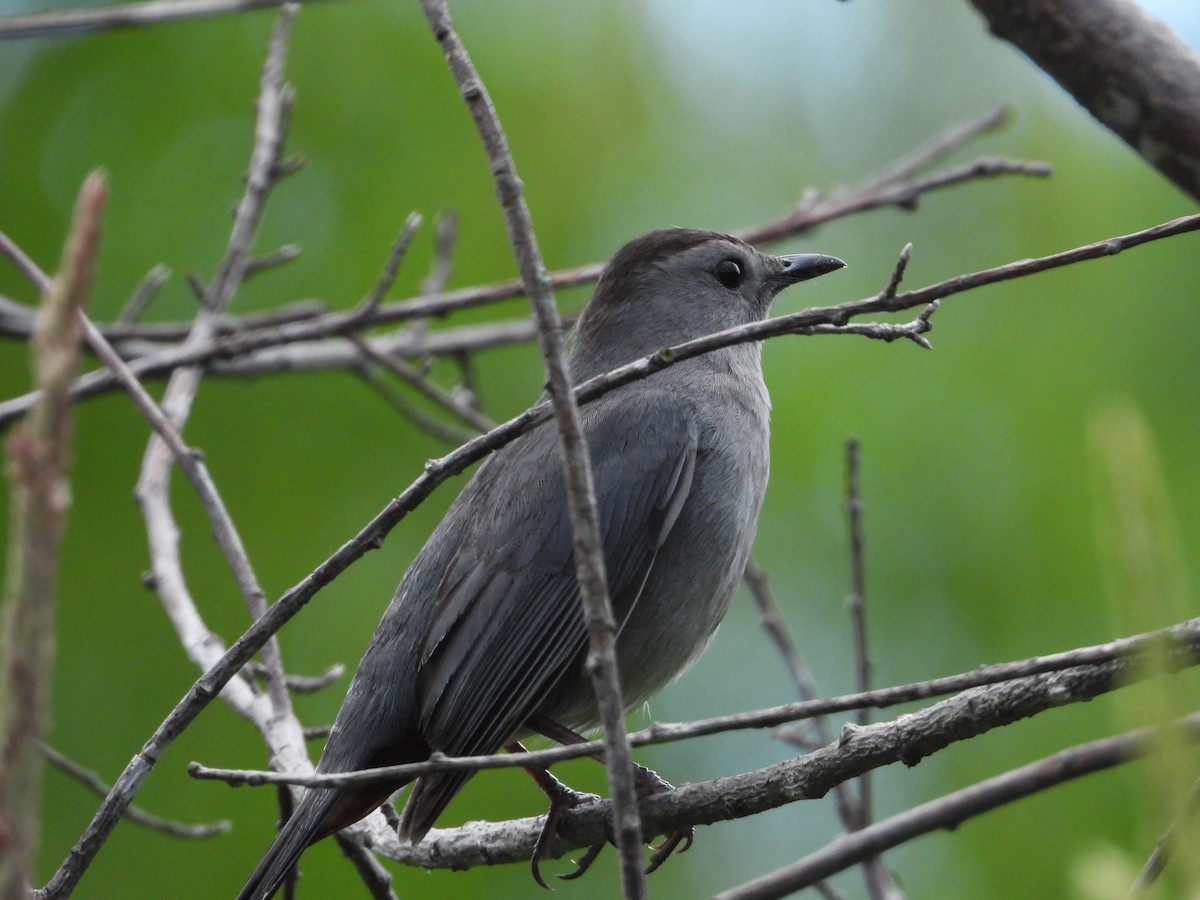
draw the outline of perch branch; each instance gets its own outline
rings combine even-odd
[[[810,754],[750,772],[680,787],[669,793],[641,799],[640,806],[646,835],[666,833],[683,827],[750,816],[801,800],[819,798],[838,785],[880,766],[901,762],[910,766],[956,742],[1069,703],[1084,702],[1109,691],[1121,688],[1146,674],[1134,661],[1119,659],[967,690],[920,711],[860,729]],[[527,860],[540,831],[540,816],[497,823],[471,822],[459,828],[432,831],[420,845],[391,845],[375,849],[407,864],[431,868],[461,868]],[[557,856],[604,839],[610,802],[600,801],[564,813],[553,855]],[[1177,667],[1198,664],[1197,650],[1193,647],[1170,654]],[[530,764],[532,758],[519,755],[504,765]],[[539,751],[536,757],[544,762],[552,751]],[[887,849],[867,844],[866,853]],[[334,778],[313,780],[330,785]]]

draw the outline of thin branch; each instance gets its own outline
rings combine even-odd
[[[297,244],[292,243],[283,245],[268,253],[260,256],[251,257],[247,262],[243,276],[243,280],[247,280],[263,272],[282,266],[295,260],[302,254],[302,248]]]
[[[766,572],[752,560],[744,570],[743,579],[758,609],[763,627],[776,646],[801,700],[808,700],[818,698],[818,690],[810,671],[798,652],[772,594]],[[806,740],[800,745],[808,749],[814,749],[830,742],[832,738],[822,716],[815,716],[810,723],[818,736],[815,742]]]
[[[47,290],[50,279],[24,251],[7,235],[0,231],[0,254],[8,258],[18,270],[33,286],[39,295]],[[35,329],[31,328],[23,337],[31,337]],[[28,311],[31,323],[35,314],[32,309]]]
[[[979,158],[966,164],[902,182],[888,181],[878,183],[873,180],[858,189],[844,192],[836,191],[824,202],[812,191],[788,214],[774,221],[741,232],[737,235],[751,244],[772,241],[805,233],[820,225],[836,219],[870,210],[895,207],[908,211],[915,211],[922,195],[969,181],[1012,175],[1045,177],[1051,174],[1051,167],[1045,162],[1014,160],[994,156]]]
[[[778,645],[801,700],[811,700],[817,696],[817,689],[808,667],[797,653],[768,585],[766,574],[755,565],[748,565],[743,576],[762,615],[763,627]],[[851,790],[850,785],[842,784],[833,788],[834,800],[842,825],[849,831],[865,825],[861,798]],[[805,750],[814,750],[830,742],[829,729],[823,715],[817,715],[808,722],[809,728],[790,727],[787,740]],[[901,894],[879,858],[871,858],[864,863],[863,876],[871,896],[891,896],[896,899]]]
[[[445,422],[427,413],[399,391],[374,366],[362,365],[355,372],[394,409],[422,431],[451,446],[458,446],[470,440],[477,435],[478,431],[463,429]]]
[[[860,449],[857,441],[853,439],[846,442],[846,507],[850,553],[850,591],[846,602],[851,617],[856,670],[856,686],[860,692],[868,692],[871,686],[871,669],[867,631],[866,611],[864,514],[860,482]],[[862,860],[862,870],[868,894],[875,900],[903,900],[904,895],[884,862],[882,855],[872,854]],[[848,831],[858,831],[870,824],[872,816],[871,772],[866,772],[858,778],[858,803],[851,806],[854,816],[848,823]],[[885,291],[895,293],[908,260],[908,252],[902,252],[900,260]],[[856,718],[858,728],[864,728],[870,724],[869,709],[861,708]]]
[[[189,839],[202,839],[226,833],[231,830],[233,824],[226,820],[205,824],[188,824],[165,819],[143,810],[135,805],[130,805],[125,812],[125,818],[134,823],[176,838]],[[112,788],[98,774],[80,765],[46,744],[41,744],[41,751],[47,762],[100,797],[106,796]]]
[[[1070,780],[1144,757],[1154,749],[1155,729],[1143,729],[1069,748],[1038,761],[913,808],[862,830],[839,837],[820,850],[788,866],[716,896],[716,900],[768,900],[795,892],[847,868],[868,857],[935,830],[953,830],[966,820]],[[1174,725],[1190,743],[1200,740],[1200,716],[1191,716]]]
[[[246,375],[301,368],[354,367],[356,358],[342,349],[320,345],[297,352],[262,353],[270,348],[309,341],[328,343],[326,339],[390,323],[424,319],[520,296],[525,292],[520,280],[463,289],[382,305],[367,317],[354,310],[328,313],[288,327],[268,328],[232,327],[242,322],[222,320],[225,327],[242,335],[236,340],[214,340],[208,347],[148,348],[131,365],[138,378],[157,377],[180,366],[202,362],[218,373]],[[830,201],[822,203],[816,190],[806,191],[806,200],[782,218],[742,233],[751,242],[793,236],[838,218],[885,206],[911,208],[922,193],[976,178],[1005,174],[1044,174],[1050,170],[1045,165],[983,159],[947,172],[897,183],[894,174],[911,169],[914,163],[938,156],[926,150],[893,165],[857,188],[833,190]],[[115,341],[144,336],[151,340],[180,339],[190,332],[190,324],[157,324],[119,330],[121,326],[100,326],[108,338]],[[445,338],[435,332],[426,339],[422,328],[417,333],[394,338],[397,353],[402,345],[410,356],[456,352],[436,345]],[[548,278],[556,289],[594,282],[602,269],[600,262],[552,273]],[[109,391],[117,387],[103,370],[83,376],[75,389],[79,398]],[[501,342],[529,339],[535,332],[527,322],[501,324],[493,334]],[[28,396],[0,403],[0,428],[32,400]],[[955,126],[932,143],[949,150],[972,126]],[[19,318],[14,329],[7,319],[0,321],[0,332],[27,338],[29,326]],[[485,341],[465,344],[468,350],[494,345]]]
[[[252,617],[259,617],[266,611],[266,599],[231,520],[205,470],[179,436],[189,414],[203,372],[197,367],[181,367],[173,372],[163,397],[161,414],[124,365],[103,347],[99,334],[88,335],[156,430],[145,451],[136,494],[146,520],[154,583],[165,609],[195,661],[203,668],[206,655],[220,644],[203,623],[185,582],[179,552],[178,530],[170,507],[169,488],[172,459],[177,460],[197,488]],[[203,303],[184,346],[212,339],[218,318],[224,313],[243,280],[249,264],[251,248],[267,197],[278,177],[291,93],[282,76],[290,27],[298,6],[283,6],[270,41],[262,73],[257,104],[256,138],[243,195],[238,204],[228,244],[211,286],[197,290]],[[263,647],[272,704],[281,718],[291,712],[277,643],[271,640]]]
[[[112,29],[148,26],[167,22],[283,6],[287,0],[148,0],[148,2],[133,3],[97,9],[85,9],[11,16],[0,18],[0,40],[55,36]],[[295,0],[311,3],[317,0]]]
[[[171,270],[165,264],[157,264],[151,268],[143,278],[118,315],[116,325],[131,325],[139,321],[155,297],[171,276]]]
[[[1191,821],[1200,813],[1200,781],[1196,781],[1193,786],[1182,808],[1168,829],[1156,843],[1155,847],[1141,869],[1129,892],[1129,898],[1138,898],[1150,891],[1173,854],[1179,847],[1180,834],[1191,825]]]
[[[174,461],[190,480],[208,516],[217,543],[223,553],[248,604],[265,607],[265,595],[257,582],[247,553],[226,506],[199,452],[186,445],[166,414],[130,372],[128,367],[90,321],[84,318],[82,323],[86,340],[100,359],[114,372],[134,404],[168,448]]]
[[[445,0],[422,0],[422,7],[482,139],[522,280],[537,324],[565,476],[576,578],[590,642],[586,667],[595,692],[604,738],[604,756],[613,803],[613,830],[619,854],[623,894],[629,900],[645,897],[645,888],[633,761],[627,739],[615,647],[617,630],[608,592],[591,466],[564,352],[562,328],[507,140],[486,89],[454,29]]]
[[[411,366],[391,355],[379,352],[367,341],[356,335],[350,335],[349,339],[365,357],[397,377],[480,433],[488,431],[495,427],[495,423],[478,411],[459,402],[455,397],[427,378]]]
[[[69,506],[74,417],[68,389],[80,365],[79,314],[88,307],[93,291],[107,188],[103,174],[94,171],[82,184],[57,278],[50,281],[31,263],[34,281],[44,287],[34,344],[34,381],[41,387],[41,399],[7,443],[11,488],[10,535],[7,576],[0,615],[0,808],[0,897],[21,897],[31,880],[40,828],[42,762],[38,744],[48,731],[55,636],[55,613],[59,554]]]
[[[889,164],[861,185],[860,189],[870,190],[913,178],[926,169],[983,135],[996,130],[1007,124],[1011,112],[1005,105],[997,105],[972,119],[951,126],[925,144]]]
[[[860,451],[858,442],[852,439],[846,442],[846,508],[850,554],[850,592],[845,603],[850,614],[856,665],[856,685],[859,692],[868,692],[871,684],[871,670],[866,625],[865,600],[865,538],[863,528],[863,508],[860,485]],[[870,820],[870,806],[868,780],[861,781],[861,798],[864,823]],[[870,720],[869,711],[865,708],[859,711],[857,721],[860,726],[867,726]]]
[[[339,833],[337,837],[337,842],[344,856],[353,864],[373,900],[399,900],[393,889],[393,879],[391,873],[381,865],[371,849]]]
[[[354,311],[358,315],[365,318],[370,317],[379,306],[397,278],[400,266],[411,242],[422,221],[422,217],[417,212],[411,212],[394,242],[383,271],[372,289]]]
[[[435,245],[434,254],[429,273],[421,285],[421,295],[435,295],[445,291],[453,271],[453,258],[458,229],[457,216],[452,210],[446,210],[437,217],[435,225]]]
[[[324,672],[315,676],[307,676],[285,673],[285,683],[291,693],[302,694],[314,694],[328,687],[341,678],[345,673],[345,666],[339,663],[328,667]],[[268,670],[262,663],[252,662],[245,667],[246,672],[252,676],[265,678]]]

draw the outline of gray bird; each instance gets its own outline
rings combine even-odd
[[[588,643],[576,582],[565,491],[554,424],[545,423],[491,456],[471,479],[408,570],[361,659],[316,771],[327,773],[422,761],[435,750],[450,756],[490,754],[535,731],[594,728],[598,718],[590,681],[583,668]],[[761,372],[761,344],[748,342],[687,360],[646,379],[609,393],[580,410],[590,452],[612,605],[619,627],[617,653],[625,703],[632,709],[673,679],[704,651],[726,611],[748,559],[768,478],[770,399]],[[577,383],[691,338],[763,319],[782,288],[844,267],[843,261],[824,255],[767,256],[735,237],[699,230],[665,229],[634,238],[610,259],[576,327],[568,365]],[[345,790],[308,790],[239,895],[239,900],[270,898],[306,846],[368,815],[406,782]],[[399,838],[419,842],[471,775],[449,772],[418,777],[401,815]]]

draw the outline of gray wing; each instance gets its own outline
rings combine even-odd
[[[494,752],[515,737],[570,666],[580,664],[587,640],[575,576],[570,525],[556,437],[551,425],[538,431],[481,470],[453,513],[473,517],[447,567],[436,594],[436,610],[423,646],[417,686],[424,736],[430,747],[453,756]],[[634,605],[654,560],[689,494],[698,440],[695,422],[687,403],[659,390],[612,397],[584,410],[583,425],[590,449],[610,594],[619,624]],[[448,773],[420,779],[403,813],[402,834],[419,840],[469,775]]]

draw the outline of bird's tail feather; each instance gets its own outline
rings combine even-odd
[[[423,776],[418,780],[402,811],[398,833],[400,840],[408,840],[415,844],[421,841],[464,784],[475,773],[471,772],[446,772]]]
[[[295,812],[282,828],[255,870],[238,895],[238,900],[266,900],[273,895],[307,846],[323,834],[331,813],[341,797],[341,792],[333,790],[310,789],[305,794]]]

